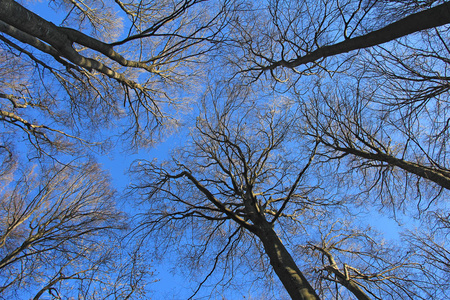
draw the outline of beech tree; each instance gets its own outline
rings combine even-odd
[[[448,13],[450,7],[447,1],[355,1],[302,1],[274,0],[251,5],[255,10],[246,16],[247,22],[238,19],[234,26],[233,36],[236,42],[231,51],[238,53],[236,61],[231,54],[230,59],[239,71],[252,78],[258,78],[263,74],[269,72],[275,80],[282,82],[289,81],[297,82],[299,75],[315,74],[320,71],[333,72],[340,72],[346,61],[351,60],[360,50],[375,47],[424,30],[437,28],[450,22]],[[289,70],[298,75],[289,76],[285,70]]]
[[[284,69],[294,70],[294,74],[320,74],[320,69],[332,76],[333,80],[312,80],[312,97],[316,98],[312,104],[305,103],[304,110],[310,135],[335,151],[337,159],[343,153],[360,157],[364,160],[381,162],[384,166],[402,169],[408,174],[432,181],[442,188],[449,189],[449,171],[446,160],[447,121],[448,77],[445,72],[448,62],[449,47],[445,37],[448,28],[439,26],[448,24],[449,3],[442,1],[404,1],[400,4],[396,1],[356,1],[336,2],[324,1],[319,4],[320,9],[313,9],[308,1],[301,1],[295,4],[289,1],[274,1],[269,4],[270,19],[266,21],[271,27],[270,35],[263,35],[270,42],[268,48],[260,48],[258,43],[243,43],[248,58],[258,67],[249,68],[250,71]],[[279,76],[271,70],[274,79],[292,81],[293,93],[307,94],[298,87],[304,76]],[[307,15],[313,23],[310,27],[303,25],[302,15]],[[417,128],[425,124],[430,127],[427,133]],[[354,51],[350,56],[339,55]],[[392,143],[391,136],[395,136],[396,142]],[[420,35],[408,36],[419,31]],[[326,34],[333,29],[334,35]],[[297,69],[304,67],[304,72]]]
[[[16,178],[3,176],[1,198],[0,271],[0,294],[2,299],[30,297],[36,299],[49,295],[54,298],[81,297],[85,299],[93,299],[98,297],[115,299],[140,298],[144,296],[146,281],[151,273],[149,268],[142,265],[140,260],[132,257],[131,247],[123,248],[120,244],[121,233],[126,229],[125,216],[115,208],[114,191],[109,187],[108,178],[95,164],[83,165],[52,169],[39,174],[32,170],[22,174]]]
[[[1,134],[0,149],[3,192],[2,245],[2,297],[46,297],[49,293],[52,297],[113,298],[144,297],[142,293],[146,288],[149,258],[143,263],[142,254],[128,242],[122,252],[119,242],[127,232],[124,226],[125,216],[114,208],[115,199],[108,181],[98,167],[78,167],[73,163],[82,161],[92,154],[91,149],[102,151],[111,149],[112,142],[121,141],[121,150],[153,144],[164,130],[171,130],[177,126],[176,110],[184,106],[188,92],[180,92],[179,87],[187,88],[202,73],[198,66],[220,38],[220,31],[226,25],[222,16],[224,9],[223,5],[211,6],[204,1],[157,1],[142,3],[138,1],[48,1],[47,11],[37,9],[32,2],[0,1],[0,118]],[[35,180],[24,169],[36,169]],[[62,169],[49,170],[49,165],[62,164]],[[19,171],[24,172],[21,183],[16,177]],[[54,10],[50,20],[43,13]]]
[[[116,298],[143,297],[148,269],[141,259],[144,252],[157,258],[172,255],[180,260],[180,269],[198,281],[191,298],[212,283],[211,298],[237,285],[268,298],[317,299],[448,299],[448,196],[450,173],[448,166],[448,81],[450,4],[446,1],[322,0],[215,1],[209,0],[151,1],[48,1],[48,5],[57,13],[50,18],[25,1],[4,0],[0,2],[0,154],[4,196],[2,226],[2,288],[6,296],[14,295],[13,288],[26,288],[35,300],[47,293],[56,298],[66,296]],[[100,170],[90,163],[78,168],[73,162],[100,150],[133,150],[156,144],[182,124],[191,135],[180,138],[181,144],[166,161],[139,160],[130,168],[135,180],[127,197],[138,213],[129,224],[135,224],[123,249],[117,241],[125,232],[123,214],[115,210],[113,193]],[[387,242],[370,226],[364,216],[373,211],[419,230],[408,228],[394,241]],[[21,184],[16,171],[37,163],[41,175],[34,182],[26,171]],[[52,265],[42,272],[40,262]]]
[[[258,270],[255,265],[270,265],[292,299],[316,299],[334,297],[365,299],[424,299],[445,297],[448,286],[443,276],[434,273],[433,269],[421,269],[422,256],[413,252],[408,244],[388,245],[374,230],[360,225],[354,215],[360,210],[354,202],[360,197],[347,191],[349,185],[337,181],[326,173],[335,167],[322,161],[321,140],[305,145],[307,137],[298,140],[298,131],[303,125],[299,107],[295,108],[294,101],[282,98],[273,100],[264,106],[256,105],[250,95],[231,90],[229,96],[234,98],[226,100],[214,93],[210,105],[205,105],[191,133],[192,142],[175,151],[171,160],[162,162],[138,160],[134,167],[137,182],[132,191],[141,194],[142,200],[141,230],[158,241],[158,249],[187,249],[178,253],[183,264],[192,259],[197,275],[205,264],[213,264],[199,284],[199,289],[216,272],[224,271],[222,277],[227,283],[231,272],[235,277],[243,266],[271,277],[267,271]],[[253,246],[254,251],[242,250]],[[237,268],[233,272],[226,268]]]
[[[298,195],[298,186],[309,164],[308,158],[301,169],[293,170],[286,166],[289,162],[283,157],[282,148],[283,142],[288,138],[290,122],[284,123],[285,118],[290,119],[291,115],[277,116],[274,112],[288,107],[282,106],[260,111],[245,104],[237,105],[231,102],[226,104],[224,110],[216,108],[213,115],[206,114],[198,119],[195,130],[192,134],[194,139],[191,149],[181,150],[174,156],[170,167],[162,167],[151,162],[139,161],[135,168],[141,182],[134,188],[144,194],[151,196],[143,201],[151,201],[151,208],[146,215],[150,218],[142,220],[145,225],[165,229],[160,227],[179,228],[178,221],[186,218],[201,219],[200,223],[211,222],[217,225],[205,225],[206,228],[215,228],[202,243],[202,236],[193,235],[201,241],[200,247],[207,247],[209,239],[215,235],[214,231],[223,231],[229,240],[219,252],[219,256],[239,244],[245,230],[255,236],[263,246],[272,266],[293,299],[316,299],[317,295],[297,266],[274,229],[279,218],[296,215],[284,210],[290,201],[307,206],[308,200]],[[286,173],[295,175],[287,180]],[[243,116],[238,115],[247,106],[249,110],[244,110]],[[314,153],[310,153],[310,161]]]
[[[247,55],[257,67],[240,69],[244,72],[251,70],[254,78],[259,78],[264,70],[270,70],[273,78],[280,83],[273,86],[284,87],[293,92],[300,103],[303,126],[299,132],[300,136],[310,136],[309,143],[321,142],[315,157],[337,167],[331,170],[337,179],[335,185],[346,181],[354,183],[360,193],[373,200],[381,210],[389,207],[395,217],[407,210],[408,214],[420,218],[423,213],[435,209],[446,211],[445,198],[447,194],[449,173],[447,152],[448,124],[448,81],[446,69],[448,64],[448,26],[443,26],[447,21],[408,37],[418,27],[411,23],[407,26],[409,33],[396,35],[394,40],[389,39],[405,24],[420,16],[424,17],[419,23],[435,22],[425,16],[438,7],[448,19],[448,3],[435,1],[430,2],[404,1],[401,6],[396,2],[386,3],[382,1],[352,2],[337,4],[327,1],[321,2],[321,9],[314,9],[305,1],[294,3],[287,1],[274,1],[267,23],[273,25],[272,30],[266,37],[265,44],[253,43],[242,43],[250,50]],[[420,298],[443,298],[434,284],[423,293],[412,292],[409,297]],[[424,239],[417,238],[424,247],[421,251],[432,252],[433,239],[430,234],[424,234]],[[322,245],[309,248],[318,252],[332,267],[334,260]],[[316,26],[298,26],[304,22],[300,16],[307,16]],[[432,282],[441,275],[424,274],[425,282]],[[440,261],[440,270],[444,269],[448,262],[445,258]],[[423,222],[428,225],[441,223],[424,218]],[[344,38],[342,42],[335,42],[329,37]],[[305,75],[319,75],[313,79],[305,79]],[[339,276],[336,272],[334,281],[339,282]],[[403,17],[401,12],[408,12],[409,16]],[[307,83],[309,91],[302,89]],[[445,251],[447,246],[437,247]],[[380,22],[379,16],[386,17]],[[326,34],[336,32],[335,36]]]
[[[437,103],[442,100],[437,98],[427,100],[426,109],[414,111],[411,106],[418,103],[411,103],[401,106],[394,102],[392,106],[388,104],[382,104],[375,98],[379,96],[364,88],[363,79],[357,89],[343,85],[332,91],[318,87],[316,99],[309,104],[304,104],[304,120],[308,125],[306,130],[313,140],[320,140],[321,144],[325,146],[323,156],[333,160],[345,161],[349,163],[354,171],[358,170],[363,175],[365,186],[387,205],[396,202],[392,207],[398,207],[405,198],[404,194],[409,194],[413,191],[417,191],[418,202],[423,201],[419,206],[424,209],[449,188],[448,181],[450,175],[446,156],[447,148],[447,126],[445,120],[439,121],[445,114],[446,108]],[[425,127],[420,128],[425,124],[430,124]]]
[[[399,169],[405,172],[399,177],[406,178],[416,178],[420,181],[433,181],[422,185],[448,189],[449,172],[446,154],[446,141],[448,137],[448,106],[448,77],[445,72],[449,57],[448,43],[445,38],[446,27],[421,32],[418,36],[405,37],[388,45],[366,50],[364,54],[355,58],[353,72],[335,76],[333,80],[323,85],[318,84],[314,89],[314,101],[303,110],[309,125],[309,134],[319,139],[338,157],[343,154],[359,157],[366,168],[370,166],[384,172],[388,169]],[[409,187],[411,180],[401,180],[405,188]]]
[[[267,176],[281,184],[292,183],[279,198],[282,204],[270,211],[272,200],[265,200],[263,196],[280,189],[272,186],[265,188],[257,186],[259,172],[266,174],[262,166],[280,171],[285,168],[269,166],[273,161],[261,158],[259,149],[272,149],[263,142],[272,132],[272,125],[258,127],[261,117],[252,118],[253,104],[240,106],[235,116],[230,109],[207,108],[210,114],[199,118],[192,133],[192,148],[177,150],[172,161],[160,164],[142,162],[136,168],[144,199],[150,207],[143,222],[150,231],[163,232],[179,227],[173,224],[192,218],[201,220],[193,230],[202,225],[200,236],[215,237],[214,230],[223,232],[222,225],[232,221],[238,229],[228,231],[228,239],[215,253],[214,270],[223,254],[226,265],[243,229],[256,240],[255,248],[264,250],[275,272],[293,299],[316,299],[320,297],[355,297],[359,299],[446,298],[445,277],[421,266],[426,255],[415,254],[420,239],[405,238],[405,243],[390,248],[367,229],[360,229],[346,209],[357,214],[359,204],[368,209],[380,209],[397,218],[404,214],[430,223],[421,214],[445,207],[445,200],[448,175],[446,142],[448,118],[446,113],[447,87],[446,71],[448,47],[446,41],[448,18],[448,3],[440,1],[423,2],[411,1],[403,3],[379,1],[316,2],[302,1],[270,1],[266,3],[251,3],[246,15],[235,20],[231,34],[234,42],[224,58],[238,70],[230,85],[243,84],[257,94],[252,97],[243,96],[239,101],[256,104],[267,101],[254,86],[270,86],[273,92],[284,91],[282,98],[294,99],[299,106],[291,116],[282,115],[291,137],[281,142],[279,147],[297,148],[299,157],[294,159],[283,154],[273,156],[286,158],[285,165],[294,165],[298,172],[287,172],[286,176]],[[311,189],[293,194],[309,199],[310,192],[329,188],[334,197],[318,197],[326,200],[310,210],[295,201],[289,193],[305,181]],[[284,236],[280,239],[296,240],[303,254],[300,261],[294,259],[288,247],[277,244],[281,232],[289,231],[281,223],[281,216],[296,219],[290,230],[295,236]],[[283,274],[268,244],[278,245],[281,253],[287,253],[281,265],[293,271],[289,275]],[[300,221],[295,214],[284,214],[291,204],[294,211],[304,209],[312,216]],[[275,227],[275,235],[261,232],[260,225],[267,223]],[[427,234],[427,242],[421,241],[425,252],[433,243],[433,238]],[[301,240],[298,227],[307,235],[321,237]],[[308,147],[315,158],[300,157]],[[444,257],[440,262],[440,270],[444,270],[447,262]],[[335,197],[354,200],[334,203]],[[317,177],[308,177],[308,172],[313,172]],[[325,208],[334,207],[334,214]],[[216,102],[226,102],[220,96]],[[263,130],[268,136],[259,136]],[[248,203],[256,203],[254,209]],[[342,223],[347,226],[330,225]]]
[[[114,208],[115,198],[105,174],[95,166],[77,167],[74,161],[79,163],[94,154],[89,150],[101,151],[108,150],[120,140],[120,150],[134,149],[158,142],[161,132],[173,130],[177,125],[177,112],[196,91],[185,92],[203,74],[199,66],[221,38],[220,33],[226,24],[224,3],[213,5],[205,1],[106,1],[48,1],[46,11],[30,2],[0,1],[0,116],[1,136],[0,147],[3,196],[2,241],[2,270],[1,297],[68,298],[68,297],[125,299],[143,296],[149,279],[148,263],[151,257],[143,257],[138,248],[133,248],[131,240],[125,241],[125,215]],[[33,175],[23,170],[35,168]],[[49,18],[45,13],[50,10],[55,11]],[[22,181],[16,178],[23,171]],[[55,164],[61,167],[49,168]]]
[[[180,93],[178,87],[187,88],[201,72],[198,66],[221,38],[220,32],[226,24],[222,16],[228,5],[224,3],[210,3],[202,0],[136,2],[110,1],[50,1],[48,5],[61,15],[60,20],[47,20],[14,0],[7,0],[0,3],[1,59],[2,69],[12,75],[3,78],[6,82],[0,92],[2,103],[1,118],[6,125],[22,129],[37,148],[50,144],[57,146],[67,137],[72,144],[77,140],[92,145],[106,138],[101,136],[95,139],[93,133],[108,132],[101,129],[114,128],[120,131],[118,135],[132,147],[151,144],[162,128],[172,128],[176,126],[175,113],[168,114],[168,109],[175,110],[184,105],[186,92]],[[51,22],[60,22],[59,26]]]

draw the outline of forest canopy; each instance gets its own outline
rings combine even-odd
[[[450,226],[449,113],[450,3],[445,1],[325,0],[166,0],[152,1],[72,0],[26,1],[0,0],[0,299],[168,299],[446,299],[450,298]],[[169,268],[182,280],[165,289],[157,284],[159,271]]]

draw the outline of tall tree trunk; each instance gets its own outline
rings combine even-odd
[[[446,169],[440,169],[436,167],[432,167],[423,165],[405,160],[397,158],[396,157],[380,151],[376,153],[365,151],[350,147],[341,147],[334,144],[326,144],[336,150],[351,154],[359,157],[371,160],[375,160],[388,163],[389,165],[397,167],[423,178],[430,180],[444,188],[450,190],[450,171]]]
[[[410,34],[424,30],[441,26],[450,23],[450,2],[445,2],[442,4],[408,16],[400,20],[386,26],[382,28],[358,37],[348,39],[336,44],[321,47],[314,51],[303,56],[287,61],[282,60],[272,63],[262,69],[265,70],[273,69],[280,66],[292,68],[324,58],[348,52],[359,49],[362,49],[385,43]]]
[[[345,287],[354,295],[355,295],[358,300],[371,300],[371,299],[356,282],[349,278],[348,278],[337,269],[332,266],[331,266],[328,270],[334,273],[339,282]]]
[[[263,244],[264,248],[270,259],[270,262],[275,271],[285,288],[288,292],[292,299],[299,300],[318,300],[319,298],[317,294],[299,269],[293,259],[272,227],[270,223],[266,222],[260,225],[257,234]]]

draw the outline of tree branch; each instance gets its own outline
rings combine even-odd
[[[450,23],[450,1],[423,11],[408,16],[398,21],[388,25],[380,29],[358,37],[352,38],[336,44],[321,47],[314,51],[303,56],[287,61],[283,60],[272,62],[268,65],[260,68],[264,71],[274,69],[278,67],[294,68],[324,58],[348,52],[355,50],[362,49],[382,44],[413,33],[440,26]]]

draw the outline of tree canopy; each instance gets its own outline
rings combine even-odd
[[[0,0],[0,229],[0,299],[21,298],[146,299],[160,295],[153,287],[159,265],[171,264],[190,290],[181,298],[336,299],[446,299],[450,297],[449,193],[450,185],[449,157],[450,117],[449,109],[450,3],[445,1],[325,0],[215,0],[109,1],[50,0],[44,2]],[[111,156],[129,163],[129,180],[118,174],[127,170],[108,169],[104,163]],[[130,181],[125,190],[112,182]],[[165,146],[159,154],[154,151],[167,139]],[[395,228],[383,226],[388,219]]]

